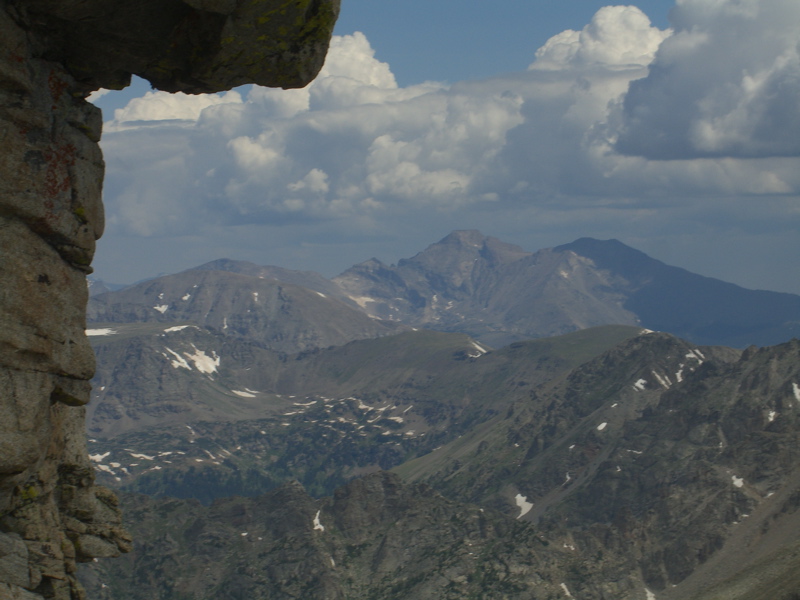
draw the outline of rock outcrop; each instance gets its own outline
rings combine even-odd
[[[65,600],[85,597],[75,578],[76,563],[130,549],[113,493],[96,486],[86,450],[83,407],[88,401],[95,359],[85,336],[86,281],[97,240],[103,232],[102,186],[104,165],[99,145],[102,121],[100,111],[84,100],[90,92],[101,87],[122,89],[136,73],[161,90],[195,93],[219,91],[246,83],[295,88],[308,83],[321,68],[338,10],[339,0],[0,0],[0,387],[0,600],[50,598]]]

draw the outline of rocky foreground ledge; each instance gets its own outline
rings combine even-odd
[[[75,577],[76,563],[128,551],[132,542],[122,527],[116,499],[110,491],[95,485],[85,446],[84,407],[88,400],[95,359],[84,333],[87,290],[85,281],[103,225],[101,194],[104,165],[99,145],[102,121],[101,112],[84,99],[97,88],[121,89],[129,84],[132,73],[148,79],[156,89],[194,93],[214,92],[249,83],[278,87],[302,87],[314,78],[323,64],[340,0],[0,0],[0,600],[81,599],[86,597]]]

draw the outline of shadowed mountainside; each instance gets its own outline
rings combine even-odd
[[[322,500],[313,500],[295,483],[258,498],[219,500],[209,507],[186,501],[124,497],[136,519],[137,548],[127,559],[97,566],[85,578],[101,598],[122,598],[133,581],[144,581],[141,596],[169,600],[195,593],[197,598],[227,597],[382,598],[574,598],[634,600],[722,599],[751,600],[790,600],[796,588],[800,529],[800,487],[798,421],[800,402],[800,341],[742,352],[725,348],[699,347],[663,333],[632,336],[593,358],[534,385],[501,406],[488,397],[475,401],[495,408],[452,439],[394,469],[405,482],[382,473],[352,481]],[[474,358],[473,369],[492,359],[492,352]]]

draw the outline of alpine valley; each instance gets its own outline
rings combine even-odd
[[[618,242],[587,239],[533,253],[473,231],[456,231],[413,257],[390,266],[370,259],[333,278],[225,259],[90,298],[87,331],[98,355],[93,400],[87,408],[89,451],[100,482],[116,489],[135,543],[131,554],[86,565],[80,575],[90,597],[102,600],[364,599],[800,600],[800,340],[800,295],[748,290],[666,265]]]

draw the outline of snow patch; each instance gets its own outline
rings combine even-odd
[[[705,357],[698,349],[694,349],[689,351],[685,356],[686,358],[693,359],[697,360],[699,364],[702,364]]]
[[[88,329],[84,331],[87,336],[107,336],[116,334],[117,332],[116,330],[109,328],[103,328],[99,329]]]
[[[471,341],[471,342],[474,348],[475,347],[480,353],[480,355],[487,354],[488,350],[484,348],[475,341]]]
[[[517,517],[517,519],[521,518],[529,512],[533,508],[534,504],[527,501],[527,498],[521,494],[518,493],[515,498],[515,503],[520,509],[520,513]]]
[[[321,297],[324,298],[326,298],[326,295],[322,293],[317,291],[316,293]]]
[[[130,456],[134,458],[142,459],[151,461],[155,459],[155,457],[153,456],[149,456],[144,454],[140,454],[129,452]]]
[[[567,587],[565,583],[561,583],[560,586],[563,590],[567,597],[568,598],[574,598]]]
[[[231,390],[233,394],[245,398],[254,398],[257,396],[253,393],[252,393],[245,391]]]
[[[669,389],[671,386],[671,382],[667,376],[661,377],[656,371],[652,370],[651,372],[658,381],[660,385],[666,389]]]
[[[742,488],[744,484],[744,482],[743,478],[736,477],[734,474],[732,477],[732,482],[734,486],[738,488]]]
[[[368,304],[378,302],[374,298],[366,296],[349,296],[351,300],[352,300],[357,304],[363,309],[366,310]]]
[[[191,298],[191,294],[187,293],[182,298],[183,301],[187,301]]]
[[[168,310],[169,306],[170,305],[158,305],[153,307],[154,309],[155,310],[163,314]]]
[[[598,425],[596,429],[599,431],[602,431],[607,427],[608,423],[606,422],[604,422],[599,425]]]
[[[647,381],[643,379],[638,379],[633,386],[635,390],[642,391],[646,388]]]
[[[800,402],[800,386],[796,383],[792,382],[793,387],[793,391],[795,399],[799,402]]]
[[[188,325],[183,325],[185,326],[178,326],[170,327],[164,330],[165,333],[168,333],[181,331],[190,327],[192,327]]]
[[[220,357],[213,351],[211,352],[211,356],[206,355],[204,351],[197,349],[193,344],[192,346],[196,352],[193,354],[183,353],[187,358],[193,361],[196,369],[200,372],[206,374],[210,374],[216,372],[217,368],[220,364]]]
[[[649,590],[650,589],[645,588],[646,598],[646,600],[657,600],[655,594]]]
[[[321,524],[320,520],[320,516],[321,510],[318,510],[314,518],[313,524],[314,526],[314,530],[318,530],[323,532],[325,531],[325,527]]]
[[[777,416],[778,413],[775,411],[769,411],[768,416],[768,418],[769,422],[773,422]]]
[[[112,453],[108,452],[107,452],[103,454],[99,454],[89,455],[89,459],[95,462],[100,462],[110,455]]]
[[[258,302],[258,298],[259,294],[258,292],[253,292],[253,298],[255,302]]]
[[[180,368],[184,368],[188,370],[192,370],[190,366],[186,360],[176,352],[165,346],[165,350],[175,357],[175,360],[171,360],[171,365],[176,369]],[[162,355],[164,356],[169,359],[166,355]]]

